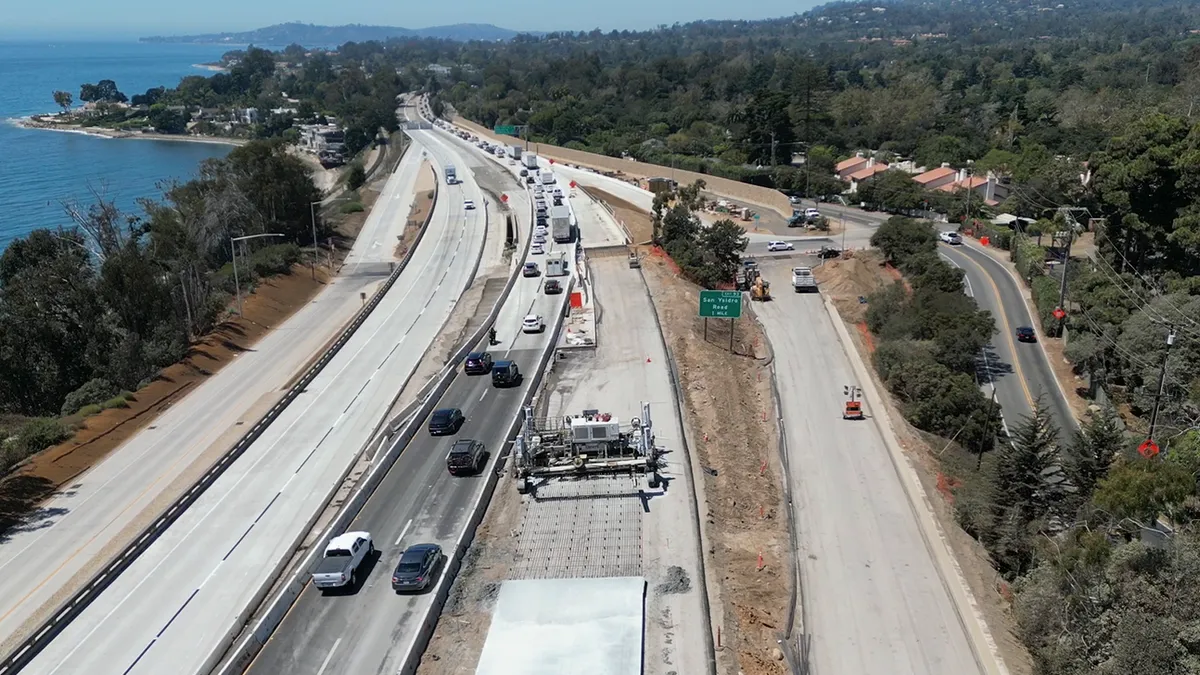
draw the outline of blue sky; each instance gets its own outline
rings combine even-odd
[[[416,28],[457,23],[489,23],[508,28],[533,30],[648,29],[660,24],[707,19],[757,19],[791,15],[819,4],[823,0],[756,0],[748,4],[714,0],[647,2],[640,0],[619,0],[556,2],[521,0],[456,0],[452,2],[416,2],[400,0],[360,0],[349,4],[324,0],[208,0],[202,3],[176,3],[159,0],[51,0],[50,7],[36,2],[7,3],[0,38],[61,38],[94,39],[132,38],[153,34],[186,34],[246,30],[289,21],[329,25],[356,23]]]

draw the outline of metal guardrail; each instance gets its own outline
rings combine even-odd
[[[181,516],[261,435],[266,429],[311,383],[337,354],[382,300],[406,267],[426,231],[429,220],[429,215],[405,257],[396,267],[386,281],[327,350],[269,411],[265,414],[180,497],[173,502],[153,523],[141,531],[138,537],[95,575],[11,654],[0,663],[0,675],[10,675],[18,672],[26,666],[107,588]]]
[[[325,545],[334,534],[347,528],[359,514],[368,500],[407,447],[425,419],[458,375],[457,365],[482,340],[496,320],[520,275],[520,271],[528,254],[527,246],[526,253],[514,267],[504,289],[491,310],[487,319],[448,361],[440,376],[425,385],[417,400],[398,415],[376,427],[376,431],[385,429],[385,439],[389,444],[389,451],[376,462],[365,480],[322,533],[303,560],[295,569],[289,582],[278,593],[254,628],[219,666],[208,666],[215,675],[236,675],[242,673],[276,630],[307,584],[311,569],[323,552]],[[533,217],[531,201],[530,223],[532,228]],[[476,261],[476,268],[482,257],[482,250]],[[368,446],[377,440],[374,433]]]

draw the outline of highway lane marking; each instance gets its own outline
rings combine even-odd
[[[393,546],[398,546],[403,539],[412,524],[413,520],[409,519]]]
[[[480,396],[479,400],[481,403],[486,396],[489,390],[490,389],[485,389],[482,395]]]
[[[1013,335],[1013,330],[1007,316],[1006,308],[996,282],[983,266],[969,256],[962,253],[964,259],[968,261],[981,272],[991,287],[996,300],[996,304],[1000,309],[1000,319],[1004,326],[1004,332],[1013,357],[1013,367],[1023,390],[1029,406],[1033,407],[1035,400],[1031,393],[1020,363],[1020,358]]]
[[[322,663],[316,675],[323,675],[330,663],[336,651],[342,642],[342,638],[338,638]]]

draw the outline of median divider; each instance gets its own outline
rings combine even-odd
[[[529,404],[538,388],[547,366],[557,349],[557,339],[569,310],[568,299],[575,283],[573,277],[562,300],[562,307],[557,313],[557,318],[528,389],[501,446],[497,450],[483,488],[473,507],[467,525],[461,533],[453,551],[449,555],[442,575],[420,627],[406,649],[403,662],[396,671],[397,675],[414,675],[433,634],[454,582],[499,480],[510,443],[516,436],[523,420],[520,410]]]
[[[483,323],[451,357],[439,375],[422,389],[423,395],[390,420],[382,419],[367,444],[384,441],[389,449],[374,463],[365,479],[316,541],[288,581],[271,601],[254,627],[230,650],[226,650],[236,635],[244,630],[246,616],[234,626],[229,638],[212,655],[201,672],[235,675],[243,672],[261,650],[308,584],[311,569],[321,556],[329,540],[349,527],[410,442],[458,374],[457,364],[486,336],[489,328],[493,325],[519,277],[525,257],[511,271],[505,287]],[[250,608],[257,606],[284,570],[290,559],[286,556]],[[315,516],[290,550],[296,549],[315,523]],[[382,439],[377,435],[380,429],[385,430]],[[530,229],[533,221],[531,202]]]
[[[0,675],[15,673],[27,665],[107,588],[181,516],[261,435],[266,429],[312,382],[341,350],[389,291],[407,266],[424,235],[432,215],[431,209],[409,250],[384,283],[325,352],[266,414],[262,417],[181,496],[177,499],[99,572],[54,612],[51,618],[45,622],[11,654],[0,663]]]
[[[933,516],[933,508],[916,472],[905,456],[893,429],[887,405],[873,378],[832,301],[827,295],[822,295],[823,303],[863,391],[865,400],[879,402],[871,407],[870,421],[876,426],[888,450],[889,457],[915,517],[924,543],[935,563],[940,581],[948,594],[960,624],[966,633],[975,659],[982,672],[988,675],[1008,675],[1008,670],[964,577],[961,568],[952,553],[944,532]]]

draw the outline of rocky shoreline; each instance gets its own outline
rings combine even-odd
[[[71,122],[57,122],[58,115],[47,114],[20,118],[15,121],[17,125],[24,128],[83,134],[98,137],[116,139],[135,139],[223,144],[230,145],[242,145],[246,143],[244,139],[210,136],[165,134],[150,132],[117,130],[100,127],[88,127]]]

